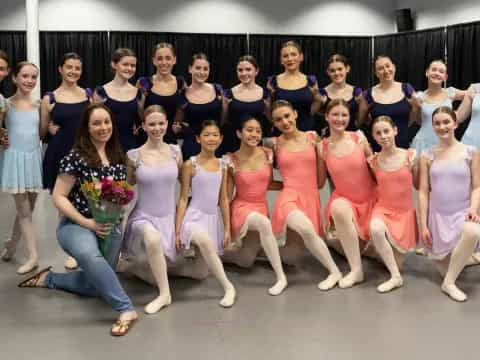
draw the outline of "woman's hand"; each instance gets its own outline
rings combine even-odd
[[[465,216],[465,220],[468,221],[478,223],[480,223],[480,217],[477,213],[477,212],[471,209],[470,208]]]
[[[175,246],[177,251],[181,251],[183,248],[183,244],[181,243],[180,234],[176,234]]]
[[[423,228],[421,232],[421,239],[423,243],[426,247],[431,248],[433,243],[432,240],[431,234],[428,228]]]
[[[53,121],[49,121],[48,124],[48,131],[52,136],[56,135],[60,128],[60,126],[55,124]]]
[[[103,238],[104,238],[110,234],[114,225],[115,224],[107,223],[103,224],[99,224],[93,219],[88,219],[86,222],[85,227],[86,227],[95,233],[98,237]]]

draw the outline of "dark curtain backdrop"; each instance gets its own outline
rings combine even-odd
[[[154,74],[154,68],[151,62],[152,49],[158,42],[168,42],[174,45],[177,55],[177,62],[174,71],[177,75],[182,75],[189,83],[190,77],[188,73],[188,68],[193,54],[200,52],[204,52],[208,57],[211,65],[211,71],[210,80],[220,83],[225,87],[230,87],[236,83],[236,64],[239,57],[247,53],[247,41],[245,35],[237,34],[212,34],[168,33],[134,32],[110,32],[110,48],[113,50],[120,47],[129,47],[136,51],[138,57],[137,76],[142,76]]]
[[[398,81],[407,82],[411,83],[416,90],[424,90],[427,86],[425,71],[430,62],[437,59],[445,60],[445,46],[446,38],[444,28],[395,34],[374,37],[374,55],[389,55],[395,63],[397,68],[396,77]]]
[[[448,69],[449,75],[448,82],[449,86],[454,86],[458,88],[465,89],[472,83],[480,82],[480,22],[451,26],[447,28]]]
[[[41,88],[42,94],[58,87],[60,83],[60,76],[57,69],[61,58],[65,52],[76,52],[83,58],[83,75],[79,82],[82,87],[88,87],[93,88],[104,83],[111,75],[109,62],[110,58],[107,32],[49,32],[41,31],[40,36]]]
[[[249,40],[250,53],[257,58],[260,66],[260,73],[258,79],[258,83],[265,84],[268,76],[274,75],[283,71],[280,61],[280,49],[282,43],[289,40],[293,40],[299,43],[304,52],[304,61],[302,71],[306,74],[311,74],[316,75],[320,86],[325,86],[330,82],[326,73],[326,66],[328,59],[332,54],[337,53],[343,54],[349,59],[352,69],[348,81],[353,84],[364,88],[369,86],[371,81],[371,37],[347,37],[313,36],[275,35],[250,35]]]
[[[17,63],[26,59],[26,33],[23,31],[0,31],[0,49],[6,52],[9,58],[9,65],[12,69]],[[10,77],[7,77],[0,85],[0,93],[7,97],[13,95],[14,91],[14,87]]]

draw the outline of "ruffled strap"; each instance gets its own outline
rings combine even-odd
[[[367,142],[368,142],[366,137],[362,130],[359,129],[354,132],[352,132],[352,137],[357,144],[361,145]]]
[[[135,165],[135,167],[138,167],[140,163],[140,153],[138,148],[134,148],[136,149],[130,149],[126,154],[129,160],[130,159]]]
[[[219,162],[221,170],[224,170],[228,168],[231,164],[230,158],[222,156],[223,157],[219,158]]]
[[[446,92],[448,97],[453,100],[455,97],[457,90],[453,87],[448,87],[447,89],[446,87]]]
[[[417,156],[417,152],[415,149],[411,148],[409,148],[408,150],[407,148],[406,162],[409,167],[410,167],[415,163]]]
[[[407,83],[402,83],[402,90],[406,97],[409,98],[410,98],[415,91],[415,90],[411,84]]]
[[[267,79],[267,87],[269,87],[273,90],[275,91],[278,87],[277,79],[276,75],[272,75],[274,76],[269,76]]]
[[[466,145],[466,159],[471,162],[474,152],[477,151],[476,146]]]
[[[378,153],[377,152],[369,156],[366,160],[371,169],[376,170],[377,168]]]
[[[415,93],[417,94],[416,95],[419,100],[423,102],[425,101],[425,98],[426,96],[424,91],[419,91]]]
[[[89,101],[92,99],[94,91],[90,88],[85,88],[85,92],[86,96]]]
[[[149,92],[151,90],[152,86],[153,85],[150,77],[147,77],[143,76],[145,77],[140,77],[138,80],[138,84],[141,90],[145,92]]]
[[[51,105],[56,103],[56,99],[53,91],[49,91],[44,95],[48,96],[49,101],[49,105],[50,103]]]
[[[315,75],[307,75],[307,83],[308,87],[313,87],[317,85],[317,79]]]
[[[198,162],[196,156],[191,156],[190,159],[191,162],[194,170],[197,170],[198,168]]]
[[[181,149],[179,145],[175,144],[169,144],[170,149],[171,151],[172,157],[177,163],[181,163],[183,161]]]
[[[235,173],[237,169],[238,165],[238,162],[236,156],[232,153],[229,152],[229,153],[223,155],[221,159],[223,163],[227,168],[231,169],[233,173]]]
[[[263,152],[264,151],[266,158],[267,163],[271,165],[273,164],[274,160],[274,155],[272,149],[270,149],[266,147],[262,147]]]
[[[306,134],[307,140],[311,145],[315,146],[318,140],[318,134],[314,131],[306,131]]]
[[[430,147],[422,152],[421,156],[424,157],[429,160],[432,161],[434,160],[434,154],[433,147]]]

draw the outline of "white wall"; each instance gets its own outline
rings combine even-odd
[[[461,0],[457,1],[447,0],[396,0],[396,8],[411,8],[415,19],[417,30],[428,28],[450,25],[467,22],[478,21],[480,20],[480,0]]]
[[[247,33],[322,34],[368,35],[394,32],[393,11],[395,0],[236,0],[70,0],[40,0],[40,30],[108,30],[228,33]],[[25,28],[24,11],[24,0],[1,0],[0,11],[0,30],[21,30]]]

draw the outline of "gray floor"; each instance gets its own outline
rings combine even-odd
[[[476,358],[480,301],[480,266],[466,269],[460,278],[460,286],[468,292],[469,300],[464,304],[455,303],[439,291],[440,280],[433,268],[424,258],[412,254],[407,260],[404,273],[406,286],[392,293],[384,295],[376,294],[375,286],[387,276],[385,270],[374,261],[364,260],[366,282],[350,290],[335,289],[327,293],[318,291],[315,284],[327,274],[320,265],[307,256],[301,268],[287,268],[290,285],[283,295],[276,297],[267,296],[266,289],[273,281],[273,275],[267,266],[260,263],[250,272],[231,267],[226,268],[238,291],[238,301],[232,309],[226,310],[217,305],[221,292],[216,282],[210,278],[204,282],[176,279],[171,280],[174,304],[152,317],[141,314],[141,319],[129,335],[120,339],[110,338],[108,331],[116,314],[100,300],[83,298],[63,292],[40,289],[20,289],[15,286],[21,278],[15,274],[18,262],[0,263],[0,359],[212,359],[407,359],[452,359],[458,357],[469,359]],[[56,270],[61,270],[64,257],[56,242],[55,235],[56,214],[47,195],[41,194],[35,214],[35,222],[40,244],[41,265],[53,264]],[[156,293],[154,288],[134,279],[122,277],[126,289],[140,313],[143,307]],[[5,239],[8,235],[15,215],[12,198],[4,194],[0,194],[0,238]],[[339,266],[345,271],[348,267],[344,260],[337,256]]]

